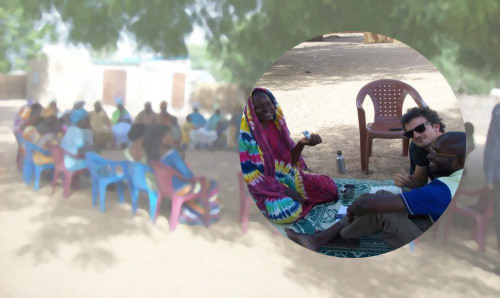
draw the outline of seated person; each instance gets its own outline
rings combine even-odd
[[[218,139],[220,135],[221,127],[219,127],[219,123],[221,122],[222,118],[220,114],[220,109],[216,108],[214,115],[211,116],[204,126],[196,128],[190,132],[190,137],[192,141],[191,147],[195,146],[194,147],[198,149],[205,148],[209,148]],[[193,117],[198,117],[194,114],[198,112],[194,112],[190,114],[192,123],[194,124]],[[198,113],[200,117],[202,115]],[[200,123],[202,122],[200,118]]]
[[[35,144],[39,137],[39,134],[36,126],[42,123],[43,119],[41,115],[43,109],[41,105],[35,102],[30,108],[29,114],[24,122],[20,127],[20,129],[22,132],[23,139],[31,143]]]
[[[163,125],[154,125],[146,128],[144,139],[144,147],[148,160],[158,160],[177,171],[185,178],[191,178],[195,176],[174,148],[175,144],[174,136],[170,127]],[[217,182],[210,180],[207,181],[208,195],[202,198],[188,201],[183,204],[179,218],[180,222],[188,224],[203,224],[203,217],[208,212],[211,218],[210,222],[218,221],[221,207],[217,197],[219,189]],[[173,177],[171,182],[174,189],[180,196],[191,192],[199,192],[201,189],[201,185],[187,182],[176,177]],[[204,208],[205,203],[201,200],[209,200],[209,211]],[[151,189],[157,189],[157,186],[152,186]]]
[[[199,111],[199,104],[194,104],[193,107],[193,112],[190,114],[189,115],[191,119],[191,123],[194,125],[196,129],[203,127],[206,125],[206,120],[203,116]]]
[[[296,144],[291,139],[282,110],[271,92],[262,88],[255,88],[248,100],[241,126],[239,148],[241,165],[245,180],[251,194],[258,207],[265,216],[274,223],[283,224],[294,222],[308,214],[314,206],[322,203],[338,201],[337,187],[333,179],[327,176],[314,174],[309,172],[301,155],[305,146],[315,146],[322,142],[321,137],[315,134],[311,135],[310,139],[303,138]]]
[[[20,132],[21,134],[22,132],[21,127],[28,118],[30,113],[30,109],[31,107],[34,103],[34,101],[30,99],[27,99],[27,101],[25,105],[21,106],[21,107],[16,114],[14,120],[13,131],[16,133]]]
[[[127,136],[131,142],[131,145],[124,150],[124,155],[126,159],[130,161],[134,161],[142,163],[147,163],[146,154],[144,150],[144,132],[147,126],[143,124],[133,124]]]
[[[189,114],[186,118],[186,120],[182,126],[181,129],[181,141],[180,146],[184,146],[183,147],[189,146],[190,142],[190,134],[193,129],[194,129],[194,125],[191,122],[191,117]]]
[[[93,135],[95,147],[103,149],[108,147],[113,138],[111,127],[111,123],[107,115],[100,102],[96,101],[94,104],[94,110],[89,113],[90,124],[92,128]]]
[[[240,127],[242,116],[243,111],[242,107],[238,104],[235,108],[229,123],[229,133],[228,146],[232,148],[237,148],[238,146],[238,142],[239,136],[238,134]]]
[[[85,152],[93,150],[93,138],[89,119],[87,111],[82,108],[78,109],[71,110],[70,119],[72,124],[68,129],[61,142],[61,147],[70,154],[64,155],[64,162],[67,169],[71,171],[74,171],[87,168],[87,164],[85,158]]]
[[[49,150],[48,144],[59,144],[62,137],[60,130],[59,123],[54,109],[44,109],[42,112],[43,120],[36,128],[38,132],[39,137],[35,144],[42,149]],[[53,163],[53,158],[44,154],[40,152],[34,152],[33,159],[36,165],[48,164]]]
[[[113,114],[111,119],[112,127],[112,133],[115,140],[115,146],[124,149],[128,145],[129,141],[127,135],[131,127],[132,119],[128,111],[123,107],[123,99],[119,98],[116,100],[117,108]]]
[[[297,233],[289,229],[285,229],[290,239],[312,250],[317,251],[328,242],[333,241],[340,245],[359,244],[358,238],[373,234],[380,230],[383,230],[383,238],[390,247],[395,249],[404,245],[418,237],[434,223],[442,214],[449,204],[457,189],[462,176],[465,158],[466,139],[464,132],[447,132],[438,137],[434,143],[429,149],[428,157],[430,161],[429,169],[437,178],[430,183],[421,187],[413,189],[400,195],[390,193],[364,194],[354,201],[352,205],[348,207],[346,216],[327,230],[310,235]]]
[[[144,105],[144,110],[139,113],[136,117],[134,123],[137,124],[149,125],[156,124],[158,116],[157,115],[152,109],[151,103],[147,101]]]
[[[404,129],[405,136],[411,139],[409,150],[410,162],[410,174],[397,174],[394,179],[395,185],[402,188],[416,188],[427,184],[429,179],[432,180],[435,178],[429,170],[429,161],[427,157],[429,153],[429,149],[433,141],[444,132],[445,125],[443,124],[441,119],[436,112],[427,107],[421,108],[415,107],[408,110],[401,118],[401,123]]]
[[[224,148],[227,142],[227,138],[225,134],[224,133],[228,127],[229,126],[229,122],[224,119],[221,115],[220,109],[217,108],[214,113],[208,121],[206,127],[207,131],[215,131],[216,133],[217,138],[212,144],[212,149],[220,149]]]

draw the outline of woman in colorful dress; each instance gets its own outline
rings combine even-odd
[[[304,137],[295,144],[290,135],[282,110],[271,92],[262,88],[255,88],[247,102],[241,123],[239,145],[241,165],[245,180],[251,194],[258,207],[265,216],[274,223],[281,224],[291,223],[307,215],[313,207],[322,203],[338,201],[337,186],[332,178],[322,175],[314,174],[309,172],[303,159],[301,153],[305,146],[315,146],[322,142],[319,135],[311,134],[309,139]]]
[[[179,152],[174,149],[176,142],[171,128],[164,125],[152,125],[147,128],[144,133],[144,147],[148,160],[159,160],[166,165],[172,168],[188,179],[195,176],[179,154]],[[204,216],[209,212],[209,219],[208,223],[212,223],[220,219],[221,204],[218,199],[219,188],[217,182],[211,180],[207,180],[208,196],[196,199],[185,202],[182,206],[179,218],[179,222],[192,225],[200,225],[204,224]],[[202,188],[199,182],[193,183],[187,182],[174,176],[171,182],[174,189],[178,195],[200,192]],[[208,210],[207,210],[203,201],[209,199]],[[157,189],[157,185],[152,185],[151,189]]]

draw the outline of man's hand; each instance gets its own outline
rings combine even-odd
[[[402,173],[395,175],[394,182],[395,186],[402,188],[410,184],[411,182],[410,175],[406,174],[400,174]]]
[[[300,140],[299,140],[298,144],[300,145],[311,146],[315,146],[318,144],[322,143],[322,141],[321,137],[317,134],[311,134],[310,137],[310,139],[305,138],[305,137]]]
[[[284,192],[286,196],[290,197],[291,198],[295,201],[296,201],[301,204],[303,204],[305,201],[302,197],[298,192],[294,190],[289,188],[285,188]]]

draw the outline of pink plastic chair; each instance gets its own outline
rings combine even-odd
[[[178,224],[178,220],[182,204],[187,201],[202,197],[206,203],[206,208],[208,211],[208,189],[205,177],[199,177],[187,178],[183,176],[178,172],[172,168],[164,164],[160,161],[150,161],[150,164],[156,176],[158,184],[158,194],[155,213],[152,223],[156,222],[160,209],[161,202],[163,197],[170,197],[172,200],[171,216],[169,226],[170,231],[174,231]],[[176,191],[173,189],[172,180],[174,176],[182,180],[190,183],[199,182],[201,185],[201,191],[197,193],[193,193],[191,192],[181,196],[177,195]],[[210,218],[209,212],[207,212],[204,219],[205,226],[207,226]]]
[[[403,146],[402,151],[403,156],[408,156],[409,139],[403,136],[403,130],[390,130],[394,128],[402,128],[400,121],[402,114],[403,103],[407,95],[411,96],[419,107],[426,107],[427,105],[416,90],[411,86],[401,81],[389,79],[383,79],[366,84],[359,92],[356,99],[356,103],[358,114],[358,120],[360,135],[360,145],[361,167],[368,176],[369,172],[369,158],[372,154],[372,147],[373,139],[377,138],[382,139],[402,139]],[[366,123],[366,117],[363,102],[368,94],[374,106],[375,115],[373,123]]]
[[[237,175],[238,176],[239,184],[239,196],[240,204],[239,219],[242,224],[242,229],[244,235],[248,232],[249,225],[250,205],[249,205],[252,200],[252,198],[245,184],[243,174],[240,170]]]
[[[245,184],[244,179],[243,173],[241,171],[237,174],[239,182],[239,190],[240,208],[239,219],[242,224],[242,228],[243,234],[247,234],[249,227],[250,205],[253,200]],[[272,228],[274,235],[281,235],[278,229],[273,225]]]
[[[54,160],[55,168],[55,172],[51,184],[53,193],[58,183],[57,181],[60,175],[63,174],[63,180],[62,184],[63,188],[63,196],[67,199],[70,195],[70,189],[72,185],[74,190],[79,189],[79,176],[89,170],[83,169],[76,171],[71,171],[67,170],[64,161],[64,154],[71,154],[67,152],[62,148],[59,145],[49,144],[48,147]],[[75,179],[73,182],[73,177]]]
[[[485,251],[486,244],[487,224],[489,219],[493,217],[493,196],[492,192],[485,188],[475,191],[457,190],[457,196],[461,195],[472,196],[480,196],[475,204],[464,206],[457,206],[457,198],[453,199],[450,205],[450,209],[446,222],[444,240],[443,242],[446,246],[454,214],[457,213],[471,218],[475,220],[475,227],[472,229],[471,234],[472,239],[475,240],[478,246],[478,251],[484,253]]]

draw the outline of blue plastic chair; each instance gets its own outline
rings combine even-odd
[[[92,181],[92,204],[95,208],[97,201],[97,195],[99,192],[100,198],[100,211],[105,212],[105,201],[106,189],[108,185],[116,183],[119,196],[120,203],[124,203],[124,198],[123,181],[127,180],[126,172],[127,162],[125,161],[113,161],[105,159],[94,152],[86,152],[85,157]],[[116,168],[120,166],[123,170],[123,174],[117,174]]]
[[[53,163],[49,164],[37,165],[34,161],[33,156],[35,152],[39,152],[45,155],[50,156],[50,152],[39,147],[38,146],[23,139],[21,139],[25,152],[24,162],[23,167],[23,176],[24,182],[28,185],[30,185],[33,177],[33,173],[35,174],[34,179],[34,187],[35,191],[39,191],[40,179],[41,173],[46,170],[53,170],[55,167]]]
[[[129,188],[132,200],[132,214],[136,215],[135,214],[137,209],[137,204],[140,190],[147,193],[149,197],[150,211],[150,218],[153,222],[156,209],[157,199],[157,192],[151,189],[148,185],[146,181],[146,173],[150,173],[154,174],[153,170],[147,165],[142,163],[129,161],[127,164],[127,173],[129,181]]]

